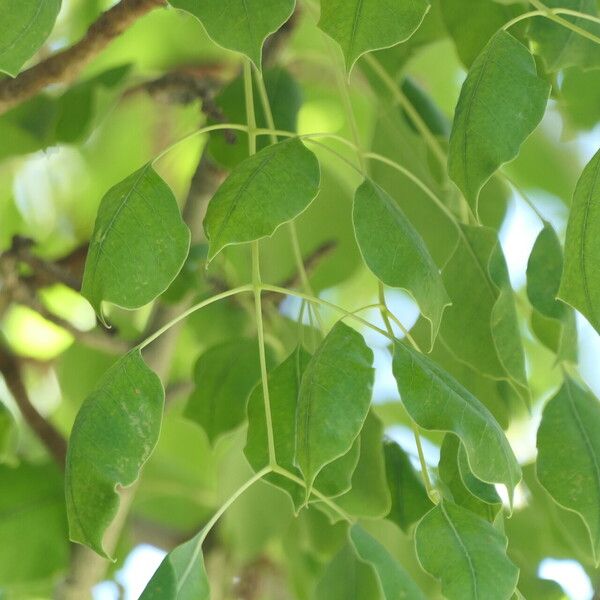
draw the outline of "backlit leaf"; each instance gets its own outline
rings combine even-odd
[[[424,0],[322,0],[319,27],[340,45],[345,58],[346,68],[349,72],[359,57],[370,51],[389,47],[409,39],[418,28],[429,10],[429,4]]]
[[[204,227],[209,243],[209,261],[226,246],[260,239],[272,235],[279,226],[292,220],[307,208],[319,191],[320,171],[317,159],[298,139],[291,139],[270,146],[245,160],[235,168],[210,201],[204,221]]]
[[[210,600],[210,590],[200,543],[202,531],[190,540],[176,547],[167,554],[143,591],[140,600]]]
[[[184,263],[190,245],[190,231],[182,220],[176,200],[170,189],[148,163],[140,169],[110,189],[103,198],[99,208],[86,262],[82,288],[82,293],[90,302],[99,315],[101,311],[101,301],[107,301],[129,309],[138,308],[150,302],[165,290],[174,279]]]
[[[70,538],[74,541],[87,545],[102,556],[106,556],[102,543],[104,533],[117,513],[119,502],[117,486],[126,487],[137,481],[140,470],[151,454],[158,440],[164,400],[164,392],[159,377],[145,365],[139,350],[133,350],[118,361],[102,377],[96,389],[84,402],[74,423],[68,447],[65,482],[67,510],[69,521]]]
[[[598,151],[584,169],[576,187],[570,212],[565,243],[565,260],[563,274],[559,291],[559,297],[583,314],[597,331],[600,332],[600,281],[597,274],[600,257],[600,151]]]
[[[25,62],[31,58],[42,45],[51,32],[61,6],[61,0],[4,0],[0,5],[0,21],[2,25],[0,29],[0,70],[14,77],[18,74]]]
[[[350,540],[359,558],[373,567],[379,579],[385,600],[397,600],[401,599],[412,600],[426,600],[424,595],[401,565],[393,558],[384,546],[368,533],[359,524],[354,524],[350,529]]]
[[[548,71],[555,72],[570,66],[576,65],[582,68],[595,68],[600,66],[600,46],[593,41],[588,39],[558,23],[544,17],[536,17],[531,20],[528,33],[534,52],[541,56]],[[543,3],[550,8],[566,8],[594,16],[598,16],[598,8],[595,0],[547,0]],[[575,25],[596,35],[600,35],[600,24],[592,22],[588,20],[567,15],[560,16]]]
[[[386,285],[407,290],[416,300],[423,314],[431,323],[431,347],[438,332],[444,309],[450,302],[444,287],[439,270],[431,257],[424,242],[396,202],[379,186],[367,179],[361,185],[355,192],[353,211],[353,219],[356,237],[364,259],[371,271]]]
[[[428,496],[420,476],[414,469],[409,458],[399,445],[390,441],[384,441],[384,449],[387,479],[391,497],[391,509],[386,517],[397,525],[405,532],[429,510],[434,506]]]
[[[465,447],[471,469],[476,477],[487,483],[504,483],[511,494],[521,477],[521,470],[503,432],[489,411],[469,392],[435,363],[425,356],[400,343],[396,343],[394,350],[393,371],[403,403],[410,415],[418,425],[427,430],[448,431],[458,436]]]
[[[220,2],[197,0],[169,0],[173,6],[187,11],[196,17],[201,21],[209,36],[217,43],[225,48],[246,54],[259,69],[262,61],[262,49],[265,38],[270,34],[276,31],[291,15],[295,5],[295,0],[224,0]]]
[[[544,410],[537,437],[537,475],[539,480],[557,503],[581,515],[589,532],[592,545],[592,554],[596,562],[600,556],[600,514],[598,508],[600,504],[600,402],[588,391],[584,389],[568,376],[558,393],[549,401]]]
[[[374,373],[372,368],[373,354],[359,333],[339,321],[324,339],[307,365],[300,387],[297,414],[295,459],[306,480],[308,490],[312,487],[316,477],[324,466],[347,452],[360,432],[370,404]]]
[[[244,420],[246,403],[250,393],[260,378],[260,365],[257,341],[253,339],[241,339],[222,343],[209,349],[200,356],[194,368],[194,379],[196,387],[186,406],[184,415],[202,426],[212,444],[221,435],[235,428]],[[273,353],[267,350],[269,364]]]
[[[442,502],[428,513],[418,525],[415,534],[416,548],[420,563],[425,570],[441,582],[444,597],[451,600],[509,600],[516,589],[519,571],[506,555],[507,539],[491,524],[467,510],[449,502]]]
[[[516,157],[522,143],[534,130],[543,116],[549,93],[549,85],[537,76],[534,60],[527,48],[506,31],[499,31],[489,42],[473,63],[463,85],[457,106],[450,140],[448,164],[449,175],[461,190],[472,208],[476,212],[479,193],[482,187],[500,166]]]

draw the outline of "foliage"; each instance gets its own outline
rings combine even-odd
[[[157,543],[167,553],[140,596],[144,600],[230,598],[511,600],[561,598],[561,587],[538,577],[539,564],[548,556],[579,561],[597,590],[600,586],[600,405],[586,363],[597,358],[584,340],[600,334],[600,151],[597,146],[600,20],[596,1],[402,0],[126,0],[114,2],[6,1],[0,8],[0,273],[0,481],[0,598],[86,598],[99,577],[111,579],[138,542]],[[519,274],[505,231],[515,223],[515,206],[536,225]],[[585,140],[587,166],[578,159]]]

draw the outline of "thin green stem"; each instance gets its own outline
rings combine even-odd
[[[429,473],[427,464],[425,459],[418,425],[412,420],[412,427],[419,458],[423,480],[429,498],[436,504],[439,502],[439,494],[432,484]]]
[[[503,25],[502,29],[507,30],[516,24],[524,20],[538,16],[547,17],[549,12],[555,15],[565,15],[572,16],[600,24],[600,18],[589,14],[566,8],[555,8],[553,9],[529,11],[515,17]]]
[[[545,16],[545,12],[538,10],[533,10],[535,11],[530,11],[517,16],[512,19],[506,23],[502,26],[502,30],[506,31],[516,24],[522,21],[533,17],[540,16]]]
[[[220,123],[203,127],[196,130],[185,135],[172,143],[160,152],[157,156],[152,159],[152,164],[156,163],[170,151],[180,144],[196,136],[220,130],[233,130],[245,132],[249,130],[247,125],[231,123]]]
[[[390,338],[395,338],[394,332],[389,319],[389,311],[386,304],[384,284],[378,279],[378,293],[380,308],[380,312],[387,331]]]
[[[193,313],[217,301],[245,292],[253,292],[253,287],[249,283],[220,293],[212,296],[194,305],[164,325],[137,345],[137,349],[142,350],[172,327]]]
[[[352,318],[357,321],[377,332],[393,340],[396,339],[392,336],[391,338],[387,331],[378,327],[367,320],[359,316],[352,311],[349,311],[340,306],[333,303],[314,296],[297,291],[266,284],[262,284],[262,290],[281,294],[293,296],[306,300],[311,303],[318,304],[336,311],[342,314],[346,317]]]
[[[329,498],[321,493],[313,487],[310,493],[320,501],[327,505],[344,519],[350,523],[355,522],[354,518],[347,513],[333,501]],[[303,487],[306,488],[306,484],[305,481],[283,468],[279,466],[274,466],[273,472],[285,477]]]
[[[548,7],[539,0],[529,0],[532,5],[541,12],[542,12],[544,16],[553,21],[592,41],[597,44],[600,44],[600,38],[588,31],[574,24],[560,16],[560,14]],[[584,12],[577,16],[585,19]]]
[[[407,114],[438,161],[445,171],[446,167],[447,157],[439,142],[430,130],[427,125],[413,105],[403,92],[401,88],[391,76],[387,72],[376,58],[371,54],[367,54],[362,57],[388,89],[394,98]]]
[[[264,334],[264,327],[262,311],[262,284],[260,270],[260,249],[259,240],[254,240],[251,245],[252,249],[252,287],[254,296],[255,312],[262,386],[270,465],[276,465],[276,456],[269,391]],[[252,80],[252,68],[251,63],[248,58],[244,63],[244,72],[243,70],[246,113],[248,124],[248,133],[249,155],[256,154],[256,118],[255,113]]]
[[[519,185],[511,178],[504,173],[500,172],[499,174],[517,193],[525,203],[526,203],[539,219],[542,223],[542,225],[546,225],[548,222],[544,217],[539,210],[535,205],[523,188]]]

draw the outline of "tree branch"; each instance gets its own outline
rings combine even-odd
[[[0,371],[4,378],[7,387],[11,393],[26,423],[33,430],[60,467],[64,469],[67,449],[66,441],[58,431],[36,409],[31,402],[23,381],[19,360],[0,346]]]
[[[68,83],[74,80],[86,65],[114,39],[150,10],[165,4],[165,0],[122,0],[119,3],[101,15],[89,28],[84,38],[69,48],[55,54],[23,72],[13,79],[7,78],[0,81],[0,114],[35,95],[48,85],[59,83]]]

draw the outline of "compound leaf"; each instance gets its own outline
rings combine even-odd
[[[549,93],[549,85],[537,76],[534,59],[526,47],[505,31],[499,31],[489,42],[473,63],[461,90],[450,138],[448,165],[449,175],[463,193],[473,210],[477,211],[478,199],[481,188],[501,165],[516,157],[522,143],[534,130],[542,118]]]
[[[520,570],[506,556],[507,539],[491,524],[467,510],[445,500],[431,510],[418,524],[415,534],[416,549],[419,560],[423,568],[441,582],[444,597],[450,600],[509,600],[515,591]]]
[[[306,148],[300,140],[293,138],[270,146],[243,161],[235,168],[210,201],[204,221],[204,228],[210,244],[208,257],[211,261],[225,246],[248,242],[272,235],[279,226],[292,220],[307,208],[318,192],[320,179],[319,164],[314,154]]]
[[[148,303],[164,292],[183,266],[190,244],[190,232],[181,217],[176,200],[171,190],[149,164],[147,164],[110,189],[101,201],[86,261],[82,287],[82,293],[90,302],[98,314],[101,314],[101,301],[108,301],[128,309],[138,308]]]
[[[132,350],[111,367],[101,379],[96,389],[84,402],[76,418],[71,435],[67,455],[65,481],[67,510],[71,540],[87,545],[100,555],[107,557],[102,544],[103,535],[117,513],[119,502],[117,486],[126,487],[135,482],[143,465],[149,458],[158,440],[164,401],[164,392],[160,379],[144,362],[139,350]]]
[[[380,186],[366,179],[356,191],[353,206],[353,219],[356,238],[365,262],[372,272],[386,285],[407,290],[416,300],[423,314],[431,322],[431,347],[438,332],[445,307],[450,304],[439,270],[428,251],[424,242],[405,215],[401,208]]]
[[[563,385],[557,394],[549,401],[544,410],[537,437],[538,453],[536,467],[537,476],[540,482],[558,504],[579,514],[585,523],[590,535],[593,556],[596,562],[600,556],[600,514],[598,508],[600,504],[600,403],[594,396],[567,376]]]

